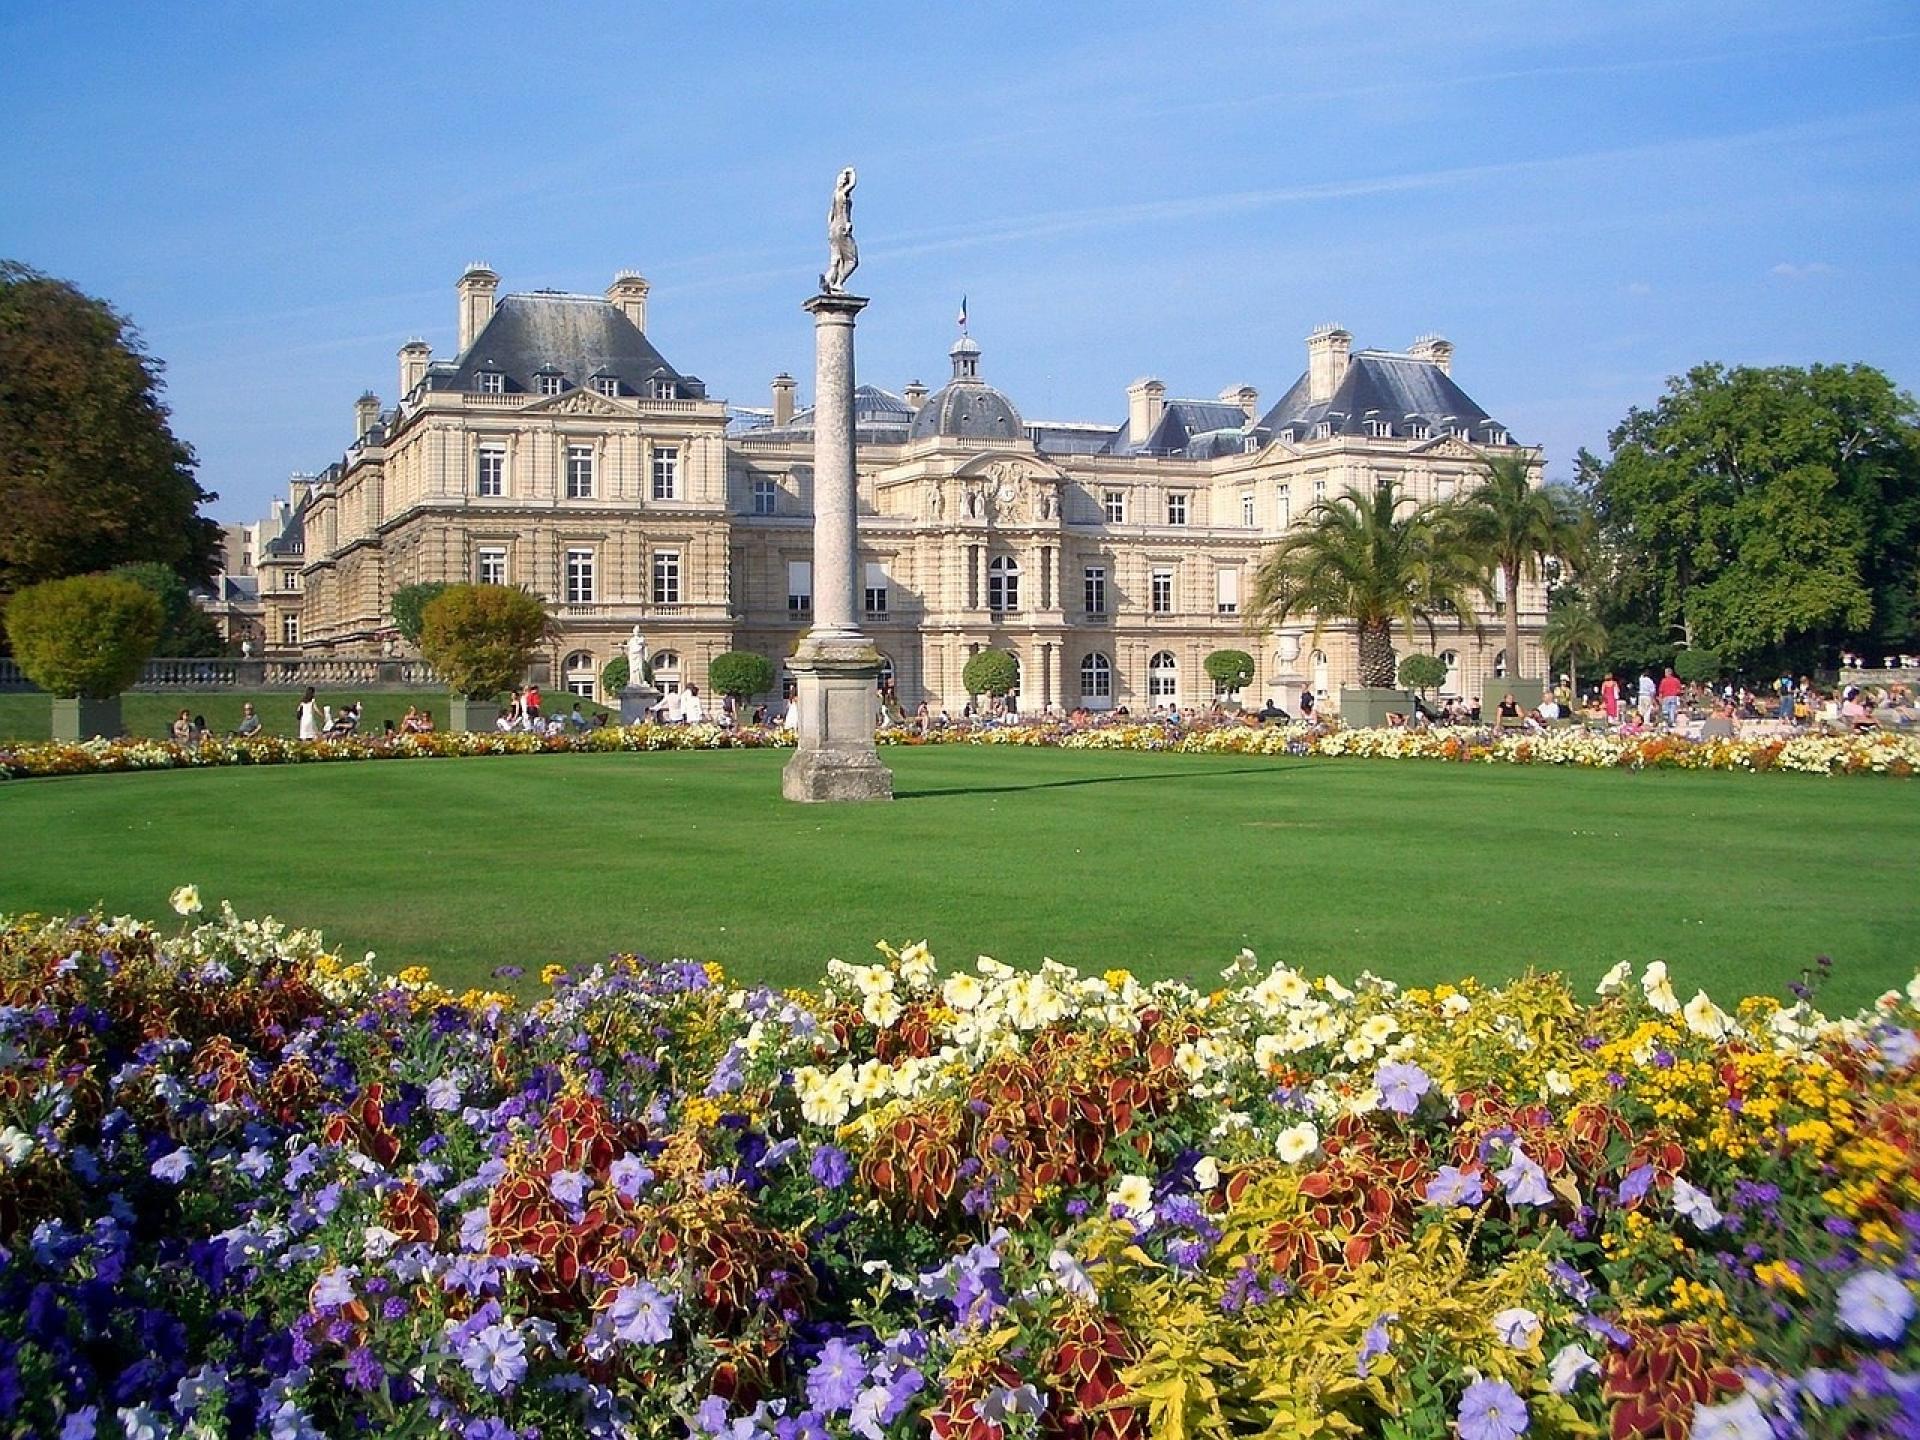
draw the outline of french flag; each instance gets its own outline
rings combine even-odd
[[[965,296],[963,296],[957,317],[957,324],[964,332],[968,323],[967,301]]]

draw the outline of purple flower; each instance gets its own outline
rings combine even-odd
[[[615,1336],[630,1343],[655,1345],[664,1343],[671,1337],[674,1299],[644,1280],[623,1286],[617,1292],[609,1314]]]
[[[1889,1343],[1900,1340],[1915,1312],[1915,1300],[1907,1285],[1896,1276],[1883,1271],[1859,1271],[1841,1285],[1837,1294],[1837,1313],[1841,1325],[1854,1334],[1869,1339]]]
[[[858,1351],[837,1336],[824,1346],[806,1381],[807,1396],[811,1407],[830,1414],[848,1410],[854,1403],[867,1373]]]
[[[1398,1318],[1395,1312],[1387,1312],[1378,1317],[1364,1334],[1356,1359],[1355,1372],[1358,1377],[1364,1379],[1368,1377],[1372,1361],[1388,1352],[1391,1348],[1390,1323]]]
[[[458,1110],[462,1103],[462,1095],[459,1086],[450,1076],[438,1076],[426,1086],[425,1099],[428,1108],[438,1113],[448,1113]]]
[[[653,1180],[653,1174],[637,1156],[629,1155],[614,1161],[609,1168],[609,1178],[615,1189],[624,1199],[634,1199]]]
[[[1528,1429],[1528,1415],[1525,1404],[1510,1386],[1498,1379],[1482,1379],[1468,1386],[1461,1398],[1456,1417],[1459,1440],[1514,1440]]]
[[[1378,1069],[1375,1083],[1385,1107],[1399,1115],[1411,1115],[1419,1106],[1421,1099],[1432,1087],[1432,1079],[1416,1064],[1396,1061],[1383,1064]]]
[[[172,1184],[179,1184],[193,1167],[193,1155],[182,1146],[153,1162],[150,1168],[151,1174],[156,1178]]]
[[[88,1405],[67,1415],[61,1429],[60,1440],[95,1440],[98,1417],[98,1406]]]
[[[314,1283],[311,1299],[315,1310],[337,1309],[351,1303],[355,1297],[352,1281],[357,1273],[356,1268],[335,1266],[322,1273]]]
[[[563,1204],[573,1206],[581,1202],[589,1186],[587,1175],[577,1171],[562,1170],[552,1173],[549,1179],[549,1186],[553,1196]]]
[[[839,1190],[847,1181],[850,1174],[849,1156],[833,1145],[821,1145],[813,1154],[809,1167],[812,1177],[828,1190]]]
[[[1672,1188],[1672,1199],[1675,1211],[1701,1231],[1711,1230],[1720,1224],[1723,1217],[1707,1195],[1676,1176]]]
[[[1651,1166],[1643,1164],[1630,1171],[1623,1179],[1619,1188],[1619,1199],[1622,1204],[1628,1206],[1634,1205],[1647,1193],[1654,1177],[1654,1172]]]
[[[1508,1166],[1494,1172],[1505,1188],[1506,1197],[1511,1205],[1550,1205],[1554,1198],[1542,1167],[1525,1154],[1519,1145],[1511,1148]]]
[[[459,1358],[474,1383],[490,1393],[502,1396],[515,1388],[525,1377],[527,1368],[525,1339],[514,1326],[495,1323],[486,1326],[473,1335],[460,1350]]]
[[[371,1349],[363,1345],[356,1348],[349,1354],[346,1369],[346,1382],[349,1387],[364,1392],[371,1392],[379,1389],[385,1379],[385,1371]]]
[[[1428,1184],[1426,1198],[1429,1204],[1444,1206],[1477,1206],[1484,1198],[1479,1170],[1462,1170],[1452,1165],[1442,1165]]]

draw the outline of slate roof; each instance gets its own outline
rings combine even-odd
[[[1129,442],[1127,424],[1110,427],[1047,421],[1028,427],[1028,435],[1040,450],[1047,453],[1083,455],[1161,455],[1200,459],[1243,451],[1247,419],[1237,403],[1192,399],[1167,399],[1161,417],[1144,442],[1137,446]]]
[[[534,393],[533,377],[542,371],[562,374],[568,389],[580,388],[596,375],[616,376],[624,395],[646,395],[651,380],[673,380],[680,398],[705,398],[705,386],[696,378],[677,371],[620,308],[601,298],[549,291],[502,296],[480,334],[452,364],[430,366],[426,383],[433,390],[479,390],[478,374],[488,370],[502,372],[507,393]]]
[[[1414,421],[1428,425],[1437,437],[1447,425],[1465,425],[1472,440],[1485,440],[1492,429],[1505,430],[1434,363],[1396,352],[1364,350],[1353,353],[1342,381],[1329,401],[1316,405],[1309,402],[1309,376],[1304,373],[1259,422],[1258,429],[1269,437],[1292,425],[1298,439],[1306,439],[1321,421],[1329,422],[1335,435],[1365,435],[1369,419],[1387,422],[1395,436],[1407,436]]]
[[[898,444],[904,442],[914,411],[900,395],[877,386],[859,385],[854,391],[854,416],[857,441],[875,444]],[[770,410],[755,408],[737,408],[730,412],[729,435],[765,439],[806,439],[812,437],[814,425],[814,406],[798,408],[785,426],[773,426]]]

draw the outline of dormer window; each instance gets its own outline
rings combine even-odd
[[[1331,438],[1332,432],[1331,422],[1325,420],[1315,423],[1312,433],[1312,439],[1323,440]]]
[[[1368,436],[1375,438],[1387,438],[1392,436],[1393,432],[1391,424],[1383,419],[1370,419],[1365,422]]]
[[[548,373],[536,376],[536,393],[542,396],[554,396],[562,392],[564,382],[563,377],[557,374]]]
[[[1407,433],[1413,439],[1423,441],[1431,438],[1431,428],[1425,421],[1409,419],[1407,426]]]
[[[1295,443],[1297,437],[1295,430],[1290,426],[1279,431],[1276,436],[1279,441],[1289,444]]]
[[[677,388],[674,380],[657,378],[649,382],[648,391],[649,398],[657,400],[670,400],[676,398]]]
[[[505,376],[497,371],[480,371],[477,377],[479,394],[505,394]]]
[[[1447,426],[1446,433],[1449,437],[1464,440],[1470,438],[1469,428],[1466,424],[1454,423]]]
[[[617,397],[619,393],[619,382],[616,377],[608,376],[595,376],[592,383],[596,393],[606,397]]]
[[[1490,426],[1487,431],[1486,438],[1486,444],[1497,446],[1503,446],[1509,443],[1507,431],[1497,426]]]

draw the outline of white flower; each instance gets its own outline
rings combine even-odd
[[[1571,1078],[1561,1069],[1550,1069],[1543,1075],[1543,1087],[1547,1094],[1553,1096],[1565,1096],[1571,1094],[1573,1089]]]
[[[1916,1007],[1920,1007],[1920,971],[1909,981],[1906,987],[1906,992],[1909,1002]]]
[[[1373,1058],[1377,1047],[1362,1035],[1356,1034],[1347,1038],[1342,1047],[1346,1059],[1352,1064],[1359,1065]]]
[[[1690,1031],[1699,1036],[1713,1040],[1724,1039],[1734,1028],[1732,1018],[1713,1003],[1704,990],[1700,990],[1684,1007],[1683,1016]]]
[[[1454,993],[1441,1002],[1441,1010],[1444,1015],[1451,1018],[1466,1014],[1471,1008],[1471,1002],[1465,995]]]
[[[363,1242],[366,1254],[372,1259],[379,1259],[388,1254],[401,1238],[398,1233],[379,1225],[371,1225],[363,1229]]]
[[[7,1166],[17,1166],[24,1162],[35,1148],[35,1140],[32,1135],[14,1126],[10,1125],[0,1132],[0,1161]]]
[[[1152,1184],[1150,1178],[1140,1175],[1127,1175],[1122,1177],[1107,1196],[1109,1205],[1120,1207],[1136,1218],[1143,1217],[1152,1210]]]
[[[197,886],[189,884],[178,887],[170,895],[170,907],[183,918],[202,912],[203,905]]]
[[[1287,1164],[1296,1164],[1315,1152],[1319,1146],[1319,1137],[1317,1129],[1312,1123],[1303,1121],[1282,1131],[1277,1138],[1276,1147],[1279,1157]]]
[[[1205,1155],[1196,1162],[1193,1173],[1196,1186],[1203,1191],[1210,1191],[1217,1187],[1220,1179],[1219,1164],[1213,1156]]]
[[[1492,1326],[1502,1343],[1515,1350],[1528,1350],[1537,1343],[1543,1332],[1543,1326],[1537,1313],[1523,1307],[1512,1307],[1498,1313],[1491,1319]]]
[[[1343,1002],[1350,1001],[1353,997],[1353,992],[1347,988],[1332,976],[1328,975],[1322,978],[1321,985],[1325,992],[1336,1000]]]
[[[862,1014],[866,1020],[881,1029],[886,1029],[899,1019],[903,1008],[895,995],[888,991],[868,994],[862,1004]]]
[[[1675,1177],[1672,1189],[1672,1201],[1676,1213],[1689,1221],[1698,1229],[1704,1231],[1712,1229],[1721,1223],[1722,1216],[1708,1196],[1681,1178]]]
[[[1397,1023],[1392,1017],[1384,1014],[1373,1016],[1361,1025],[1359,1033],[1369,1044],[1377,1047],[1386,1044],[1398,1028]]]
[[[917,989],[922,988],[930,982],[937,967],[925,940],[908,945],[899,955],[900,974],[909,984]]]
[[[1606,997],[1619,992],[1623,989],[1632,972],[1631,961],[1623,960],[1614,965],[1601,979],[1596,988],[1596,994],[1601,997]]]
[[[1681,1006],[1668,976],[1666,963],[1654,960],[1647,968],[1642,978],[1641,986],[1648,1003],[1661,1014],[1672,1015],[1680,1012]]]
[[[1773,1440],[1774,1432],[1752,1396],[1744,1394],[1734,1400],[1720,1406],[1710,1406],[1697,1402],[1690,1432],[1691,1440]]]
[[[1099,1298],[1097,1289],[1086,1271],[1068,1251],[1056,1248],[1049,1257],[1049,1269],[1062,1289],[1075,1298],[1090,1304],[1096,1304]]]
[[[1183,1042],[1175,1052],[1175,1065],[1190,1082],[1198,1082],[1206,1072],[1206,1061],[1197,1047],[1189,1042]]]
[[[1565,1395],[1573,1390],[1584,1375],[1599,1373],[1598,1362],[1578,1343],[1569,1343],[1555,1354],[1550,1363],[1550,1389],[1554,1394]]]

